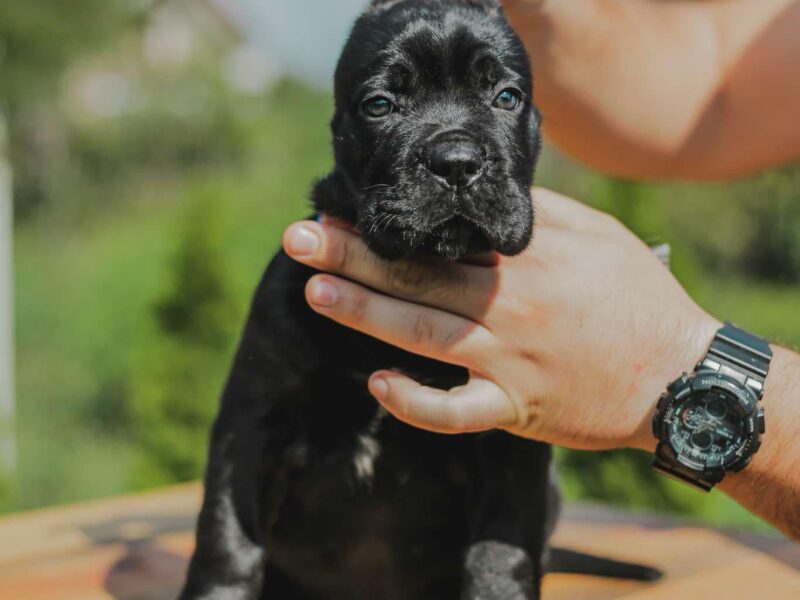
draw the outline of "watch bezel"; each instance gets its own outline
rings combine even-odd
[[[660,443],[668,452],[671,458],[684,467],[698,473],[714,473],[736,471],[744,467],[759,447],[760,437],[758,419],[758,396],[752,389],[716,372],[705,370],[700,370],[690,377],[685,375],[674,382],[659,403],[654,424],[654,432]],[[669,424],[678,406],[683,404],[691,395],[707,393],[714,390],[729,394],[737,400],[745,416],[743,440],[729,458],[719,466],[698,468],[698,464],[690,461],[677,452],[672,443]]]

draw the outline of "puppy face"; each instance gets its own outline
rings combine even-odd
[[[539,118],[533,105],[529,63],[524,48],[504,18],[497,2],[490,0],[376,0],[358,20],[340,60],[335,79],[336,111],[333,124],[336,171],[318,184],[314,197],[318,210],[346,217],[357,224],[371,250],[388,259],[431,253],[452,259],[492,249],[509,256],[523,251],[531,240],[533,217],[529,190],[539,149]]]

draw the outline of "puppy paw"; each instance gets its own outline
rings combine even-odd
[[[533,600],[539,598],[539,583],[537,579],[537,571],[532,560],[526,551],[518,547],[496,541],[482,541],[470,547],[465,558],[462,600]]]

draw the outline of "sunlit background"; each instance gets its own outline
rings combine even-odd
[[[8,512],[155,487],[201,477],[205,457],[207,432],[253,290],[287,223],[308,213],[309,186],[331,166],[328,128],[332,69],[350,22],[366,0],[84,0],[27,2],[0,0],[0,162],[8,162],[14,183],[6,186],[0,169],[0,209],[13,204],[13,287],[3,251],[0,257],[0,338],[11,339],[2,313],[13,299],[16,360],[14,396],[9,375],[10,352],[0,345],[0,511]],[[800,170],[791,168],[726,185],[643,185],[609,178],[583,168],[547,148],[537,182],[615,213],[647,241],[672,243],[676,273],[697,300],[715,314],[789,345],[800,346]],[[725,526],[766,527],[717,492],[706,497],[651,473],[647,456],[631,452],[594,453],[559,453],[563,483],[570,499],[610,502],[636,509],[676,512]],[[0,248],[8,247],[9,231],[1,230]]]

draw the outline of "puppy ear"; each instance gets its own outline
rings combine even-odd
[[[443,3],[458,4],[464,4],[480,8],[491,14],[499,14],[502,10],[500,0],[443,0]],[[409,0],[372,0],[371,4],[368,10],[371,12],[376,12],[390,8],[396,5]]]

